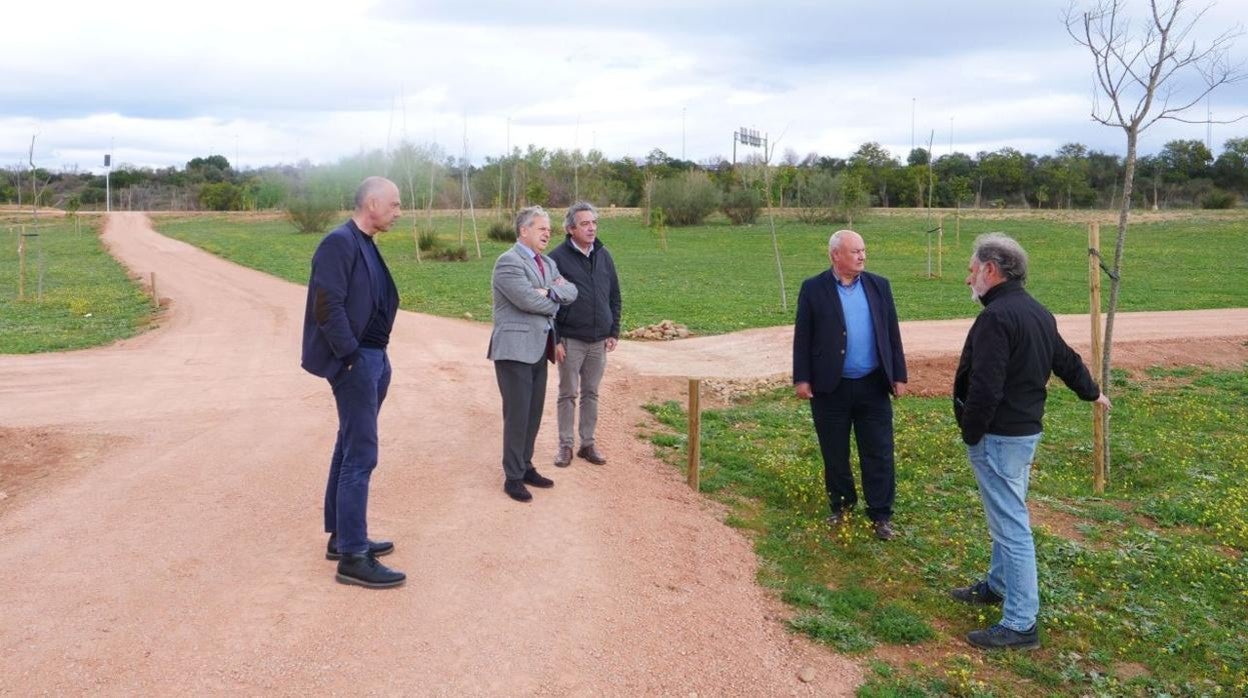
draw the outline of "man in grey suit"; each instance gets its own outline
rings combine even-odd
[[[504,491],[515,500],[525,502],[533,499],[525,484],[543,488],[552,487],[554,483],[537,472],[532,463],[535,441],[540,426],[544,404],[548,360],[554,362],[556,342],[554,318],[559,307],[575,302],[578,288],[560,276],[556,263],[542,253],[551,237],[550,217],[539,205],[521,209],[516,218],[517,244],[497,258],[492,277],[493,309],[493,328],[487,356],[494,364],[503,406],[503,449]]]

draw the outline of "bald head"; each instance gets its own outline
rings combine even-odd
[[[353,219],[361,231],[369,235],[388,230],[392,224],[399,216],[401,211],[399,190],[393,182],[383,177],[373,176],[365,179],[356,190],[354,202],[355,208]]]
[[[845,229],[836,232],[829,238],[829,257],[834,273],[843,282],[848,284],[858,277],[865,268],[866,252],[865,243],[860,235],[851,230]]]

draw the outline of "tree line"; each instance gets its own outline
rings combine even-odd
[[[871,141],[846,158],[787,152],[770,164],[757,156],[735,164],[718,157],[696,162],[675,158],[656,148],[643,158],[608,159],[598,150],[547,149],[531,145],[474,165],[449,155],[438,146],[403,143],[393,150],[364,152],[322,165],[307,163],[237,169],[221,154],[194,158],[181,167],[151,168],[120,165],[110,174],[114,208],[140,210],[279,210],[296,198],[314,198],[343,210],[349,208],[353,189],[364,176],[381,172],[399,184],[411,209],[469,208],[510,212],[530,203],[558,207],[582,198],[603,206],[647,206],[659,183],[686,180],[710,181],[724,202],[747,199],[783,207],[809,208],[833,205],[830,199],[851,199],[861,206],[1072,209],[1113,208],[1120,202],[1124,157],[1071,143],[1042,156],[1008,148],[972,154],[956,152],[933,158],[925,148],[914,148],[903,160]],[[1201,140],[1170,140],[1156,154],[1139,157],[1132,206],[1145,209],[1235,207],[1248,196],[1248,137],[1229,138],[1216,158]],[[104,209],[105,176],[69,169],[54,171],[17,165],[0,169],[0,202],[77,209]]]

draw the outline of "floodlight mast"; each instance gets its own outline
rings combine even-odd
[[[106,212],[111,212],[111,184],[110,180],[111,170],[111,152],[104,155],[104,165],[106,168]]]

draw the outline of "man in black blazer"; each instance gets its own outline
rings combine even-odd
[[[856,437],[862,475],[862,488],[876,537],[885,541],[896,536],[891,524],[895,494],[893,418],[890,396],[903,396],[908,379],[895,306],[888,279],[865,271],[866,250],[862,237],[850,230],[839,230],[829,240],[830,269],[803,282],[799,295],[793,343],[793,377],[797,397],[811,401],[811,410],[824,462],[825,485],[831,510],[828,522],[838,526],[858,501],[849,460],[851,427]]]
[[[369,481],[378,459],[378,414],[390,383],[391,369],[386,350],[399,303],[398,291],[374,241],[378,233],[388,230],[400,214],[400,192],[394,183],[381,177],[368,177],[357,189],[352,218],[325,236],[313,255],[307,296],[303,338],[302,367],[311,373],[329,380],[337,406],[338,426],[324,502],[324,527],[329,536],[326,559],[338,560],[337,581],[373,588],[401,586],[406,576],[379,563],[375,557],[393,552],[392,542],[368,540],[366,517]]]

